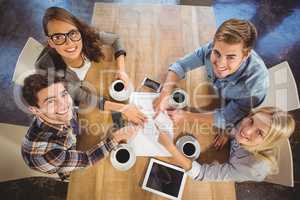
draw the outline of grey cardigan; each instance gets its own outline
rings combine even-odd
[[[238,182],[249,181],[263,181],[267,175],[271,172],[270,164],[266,161],[258,160],[253,154],[246,150],[237,143],[236,139],[232,139],[230,142],[230,154],[228,162],[221,164],[217,163],[211,164],[200,164],[194,160],[192,164],[192,168],[186,173],[195,180],[204,181],[234,181]]]
[[[105,98],[103,97],[98,97],[91,93],[87,88],[83,87],[83,83],[78,77],[75,72],[68,68],[64,62],[59,54],[54,50],[50,48],[46,47],[41,53],[35,64],[36,70],[47,70],[47,73],[54,73],[59,76],[66,80],[68,84],[68,91],[72,97],[76,106],[78,106],[80,102],[85,103],[88,105],[95,100],[96,100],[100,110],[104,110],[104,106]],[[124,47],[120,38],[118,34],[114,33],[106,32],[99,32],[100,39],[103,45],[108,45],[112,46],[114,51],[115,57],[122,55],[126,55]]]

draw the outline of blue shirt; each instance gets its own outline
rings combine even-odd
[[[212,43],[209,43],[197,49],[193,52],[178,60],[170,66],[169,70],[173,71],[181,78],[185,78],[185,74],[189,71],[204,65],[208,75],[208,80],[213,84],[215,89],[222,99],[225,100],[225,106],[215,110],[213,118],[214,118],[214,126],[224,129],[229,126],[233,127],[236,123],[248,114],[251,109],[260,105],[263,101],[266,95],[269,82],[268,71],[262,59],[258,56],[254,50],[252,50],[248,59],[242,62],[238,70],[232,74],[222,79],[216,77],[213,71],[213,66],[210,60],[210,56],[212,52]]]

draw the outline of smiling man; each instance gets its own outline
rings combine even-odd
[[[73,103],[71,98],[66,89],[65,84],[60,78],[54,77],[50,78],[46,76],[38,74],[28,76],[24,81],[24,85],[22,89],[22,95],[28,106],[28,110],[34,115],[34,119],[24,139],[22,146],[22,155],[25,162],[30,168],[49,174],[57,173],[63,181],[73,170],[89,166],[94,164],[105,156],[118,145],[119,142],[129,140],[136,132],[137,127],[125,127],[117,131],[107,135],[107,137],[88,151],[80,151],[76,149],[76,138],[81,132],[78,124],[77,113],[73,111]]]
[[[208,80],[212,82],[218,94],[223,101],[221,108],[215,110],[215,112],[205,113],[195,113],[183,111],[170,111],[169,114],[173,120],[177,123],[184,119],[189,120],[196,120],[207,123],[208,122],[219,128],[223,129],[234,126],[240,120],[250,112],[251,108],[256,107],[262,103],[266,95],[268,84],[268,71],[263,61],[256,53],[253,49],[256,41],[257,33],[256,29],[253,24],[248,21],[235,19],[231,19],[224,22],[218,29],[215,34],[213,41],[197,49],[192,53],[180,59],[170,66],[167,77],[160,95],[154,102],[154,107],[157,112],[168,109],[166,98],[171,92],[174,86],[179,80],[184,78],[187,72],[202,66],[205,66],[208,76]],[[221,146],[223,142],[216,142]]]

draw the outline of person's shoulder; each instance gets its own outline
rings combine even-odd
[[[27,140],[33,142],[44,142],[49,140],[54,135],[59,131],[55,129],[44,125],[35,118],[32,122],[28,130],[26,135],[25,136],[25,140]]]
[[[66,65],[61,56],[53,49],[48,46],[46,46],[42,51],[35,62],[35,66],[37,69],[46,70],[44,69],[54,68],[55,70],[64,69],[66,68]]]
[[[253,50],[252,50],[251,54],[248,59],[247,62],[247,66],[244,73],[244,83],[250,87],[251,87],[254,85],[260,84],[267,85],[269,79],[268,70],[264,62],[258,54]]]
[[[206,53],[210,52],[210,50],[211,52],[213,47],[212,42],[208,42],[206,43],[202,45],[201,44],[198,48],[197,47],[195,51],[198,52],[198,51],[202,51]]]
[[[250,55],[249,58],[248,62],[248,67],[247,69],[250,74],[264,75],[266,75],[268,72],[267,68],[262,58],[253,50],[252,50]]]
[[[207,42],[209,43],[206,43],[195,49],[194,53],[198,56],[202,58],[207,58],[209,60],[210,55],[212,51],[212,42]]]

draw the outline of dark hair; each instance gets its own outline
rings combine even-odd
[[[39,74],[33,74],[25,78],[23,87],[22,88],[22,96],[23,98],[29,106],[34,106],[39,107],[38,104],[38,102],[37,93],[43,89],[48,87],[53,84],[61,82],[62,83],[65,85],[63,80],[60,78],[56,76],[50,76]]]
[[[234,44],[238,43],[243,42],[244,48],[248,49],[252,49],[254,48],[257,36],[257,31],[254,25],[250,22],[246,20],[234,19],[229,19],[221,24],[217,30],[214,37],[214,44],[216,40],[217,41],[222,41],[229,44]]]
[[[103,55],[101,51],[101,46],[102,42],[101,42],[99,34],[97,34],[96,30],[87,24],[76,17],[68,11],[62,8],[58,7],[51,7],[46,10],[46,11],[43,17],[43,29],[46,36],[48,36],[48,30],[47,26],[49,22],[49,21],[54,20],[64,21],[65,22],[73,25],[78,28],[80,32],[82,37],[83,47],[83,52],[88,59],[92,61],[99,62],[100,59]]]

